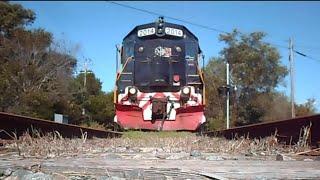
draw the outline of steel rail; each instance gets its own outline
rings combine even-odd
[[[80,137],[85,136],[88,138],[96,137],[103,138],[111,137],[110,138],[116,137],[120,137],[123,133],[113,131],[101,130],[74,125],[68,124],[58,123],[53,121],[36,118],[7,113],[0,112],[0,139],[11,139],[15,135],[19,137],[25,132],[27,131],[31,132],[36,130],[42,134],[53,132],[57,131],[63,137],[71,138],[74,137]]]
[[[277,121],[267,122],[249,125],[237,127],[222,130],[206,132],[202,134],[209,136],[223,136],[228,139],[232,139],[233,138],[242,136],[252,138],[261,138],[273,135],[276,135],[279,141],[284,142],[287,144],[291,144],[296,143],[300,140],[303,132],[303,128],[309,127],[310,129],[308,139],[308,143],[313,146],[320,146],[320,114],[317,115],[307,116]]]

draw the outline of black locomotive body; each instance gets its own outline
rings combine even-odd
[[[183,130],[193,130],[200,126],[205,120],[203,113],[204,105],[204,88],[203,75],[199,66],[201,51],[199,46],[197,37],[189,31],[186,27],[179,25],[165,22],[161,17],[157,22],[137,26],[124,38],[120,54],[122,67],[121,71],[117,74],[115,94],[115,101],[116,112],[115,121],[125,128],[144,129]]]

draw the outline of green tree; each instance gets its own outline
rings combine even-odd
[[[211,58],[205,68],[204,73],[205,71],[204,78],[205,76],[206,89],[207,109],[206,107],[205,116],[206,114],[208,124],[207,125],[209,129],[213,130],[220,129],[224,127],[225,127],[225,119],[224,110],[225,102],[223,96],[218,92],[218,88],[225,84],[225,65],[222,59],[220,58]]]
[[[299,105],[295,104],[296,114],[297,117],[304,116],[312,115],[315,114],[316,110],[315,105],[316,100],[313,98],[309,98],[306,103],[302,104]]]
[[[20,5],[6,2],[0,2],[0,67],[0,110],[20,114],[48,119],[52,119],[55,112],[69,116],[69,122],[78,124],[86,120],[87,117],[82,114],[83,107],[87,111],[86,114],[94,121],[101,123],[108,123],[113,117],[113,108],[112,93],[102,93],[100,80],[92,73],[87,74],[86,79],[86,89],[83,85],[84,81],[84,72],[75,77],[73,76],[77,61],[70,53],[64,43],[54,42],[52,34],[40,28],[36,29],[27,30],[26,26],[34,22],[36,18],[34,12],[24,8]]]
[[[113,92],[106,93],[102,92],[98,95],[92,96],[91,95],[88,99],[85,105],[85,107],[91,115],[92,116],[92,120],[99,122],[101,124],[107,124],[112,122],[113,121],[114,113],[113,94]]]
[[[83,71],[83,73],[81,73],[74,79],[78,82],[80,82],[77,84],[80,84],[80,89],[82,89],[84,93],[85,92],[87,96],[90,95],[97,95],[101,93],[102,84],[100,80],[97,78],[93,72],[87,72],[86,75]],[[84,85],[85,79],[86,76],[86,83]]]
[[[268,92],[273,91],[275,87],[281,83],[287,74],[287,70],[285,66],[281,65],[280,60],[280,56],[278,51],[268,43],[262,41],[266,34],[262,32],[255,32],[248,35],[242,34],[235,29],[233,32],[227,35],[221,35],[220,40],[226,43],[227,47],[222,50],[221,54],[224,60],[229,62],[230,64],[233,79],[240,88],[249,92],[251,91],[256,92]]]
[[[96,78],[94,73],[87,73],[86,78],[86,87],[84,87],[85,75],[84,73],[80,73],[74,80],[72,84],[72,89],[74,97],[74,107],[77,107],[79,111],[79,109],[85,109],[86,116],[78,115],[82,113],[75,113],[73,117],[73,122],[77,124],[86,123],[90,124],[90,121],[94,121],[103,124],[107,124],[112,122],[114,114],[113,96],[113,92],[108,93],[102,92],[102,84],[100,80]]]
[[[76,59],[67,53],[61,53],[59,47],[52,44],[52,34],[42,29],[25,30],[25,26],[34,21],[35,17],[34,13],[30,10],[26,10],[22,6],[5,2],[0,2],[1,21],[0,46],[0,61],[1,65],[0,70],[0,105],[1,111],[6,111],[15,113],[35,116],[48,119],[52,119],[54,111],[55,113],[57,108],[59,112],[67,109],[68,99],[73,96],[68,91],[68,84],[72,78],[72,76],[76,63]]]
[[[237,92],[231,94],[231,105],[232,117],[237,119],[232,123],[235,125],[242,125],[260,122],[265,120],[268,113],[272,107],[274,100],[277,97],[275,88],[283,83],[283,79],[287,74],[287,70],[285,66],[281,65],[279,52],[269,44],[262,40],[267,35],[262,32],[255,32],[248,34],[243,34],[236,30],[231,33],[220,35],[219,39],[227,45],[220,53],[220,57],[212,59],[213,63],[209,62],[206,68],[207,88],[207,92],[216,91],[217,87],[212,85],[212,82],[216,82],[220,86],[226,84],[225,79],[225,71],[225,66],[224,62],[229,62],[230,66],[231,78],[233,84],[237,86]],[[220,114],[211,112],[218,108],[216,104],[222,100],[218,100],[219,98],[225,100],[220,96],[211,96],[211,93],[210,94],[208,112],[214,113],[208,117],[225,117]],[[212,78],[220,79],[220,81],[213,81]],[[217,67],[212,67],[217,65]]]
[[[263,100],[258,101],[260,107],[264,107],[266,109],[264,114],[263,121],[272,121],[286,119],[290,117],[291,117],[291,112],[290,103],[288,98],[285,94],[278,92],[273,92],[271,93],[266,94],[263,96]]]
[[[20,4],[11,4],[5,1],[0,1],[0,30],[1,34],[7,36],[11,35],[12,31],[18,28],[22,28],[26,25],[33,23],[35,19],[35,14],[32,10],[28,9],[24,9]]]

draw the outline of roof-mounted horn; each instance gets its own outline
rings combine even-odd
[[[164,16],[159,16],[158,21],[158,23],[164,23]]]

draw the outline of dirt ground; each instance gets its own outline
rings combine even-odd
[[[222,138],[213,138],[197,136],[194,134],[182,132],[178,133],[162,133],[128,132],[122,138],[110,139],[86,139],[85,135],[79,139],[65,139],[57,134],[53,134],[42,137],[35,135],[25,135],[18,140],[2,141],[0,148],[0,179],[320,179],[320,156],[314,156],[298,155],[309,150],[309,147],[299,145],[285,146],[277,142],[275,137],[256,140],[251,140],[244,138],[229,140]]]

